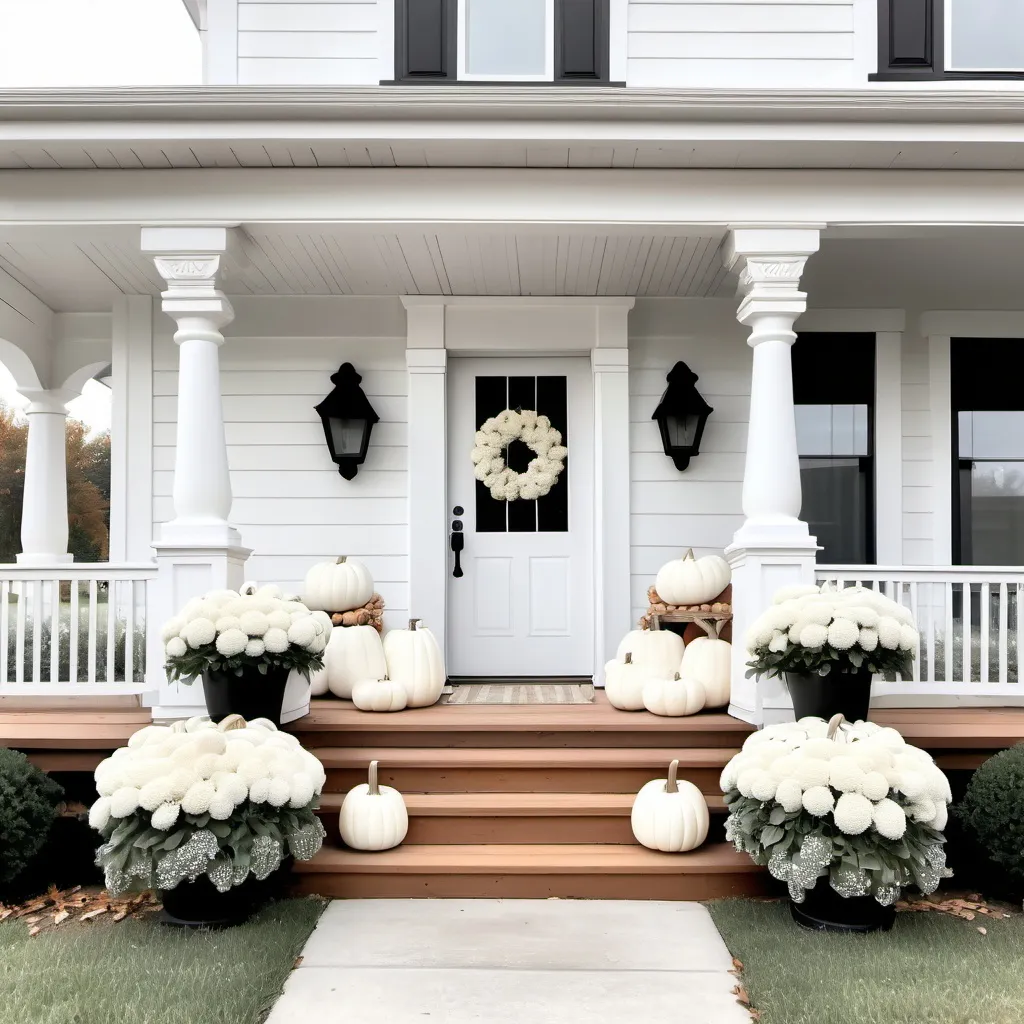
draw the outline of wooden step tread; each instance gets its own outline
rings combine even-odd
[[[445,747],[422,748],[406,747],[380,748],[340,747],[317,747],[310,751],[329,769],[366,768],[371,760],[378,760],[383,768],[481,768],[496,769],[519,768],[650,768],[652,772],[665,771],[672,760],[679,759],[681,771],[687,768],[723,768],[737,749],[709,748],[455,748]]]
[[[429,817],[545,817],[630,816],[634,798],[632,794],[549,793],[477,793],[405,794],[404,799],[410,816]],[[323,793],[320,802],[320,809],[325,812],[339,812],[344,796],[340,793]],[[724,799],[719,793],[705,797],[711,811],[724,810]]]
[[[317,731],[375,732],[503,732],[526,731],[557,732],[614,732],[639,730],[658,733],[689,733],[726,732],[735,734],[737,747],[754,727],[724,713],[708,712],[681,718],[669,718],[653,715],[645,711],[621,712],[611,706],[602,691],[597,692],[594,703],[579,705],[443,705],[407,710],[397,714],[378,714],[356,710],[350,701],[322,698],[312,699],[310,714],[291,725],[290,730],[305,733]]]
[[[602,875],[657,875],[759,873],[765,871],[727,843],[715,843],[686,854],[663,854],[638,846],[616,845],[439,845],[405,846],[379,853],[368,853],[325,847],[310,861],[296,863],[296,870],[301,873],[389,874],[444,875],[448,874],[521,875],[597,874]]]

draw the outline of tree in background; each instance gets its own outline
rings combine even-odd
[[[105,561],[108,556],[110,480],[110,438],[107,432],[88,439],[86,426],[77,420],[68,419],[66,437],[69,525],[69,549],[77,562]],[[0,402],[0,563],[10,563],[21,550],[20,535],[28,427],[23,418]]]

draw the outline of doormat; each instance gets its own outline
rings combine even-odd
[[[594,688],[592,684],[566,684],[544,683],[520,684],[506,683],[454,685],[452,694],[444,698],[443,703],[455,705],[515,705],[538,704],[592,704],[594,697]]]

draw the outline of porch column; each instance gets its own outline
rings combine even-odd
[[[78,395],[68,390],[37,390],[23,389],[20,393],[30,401],[24,409],[28,422],[28,433],[22,509],[21,535],[22,553],[17,556],[17,562],[35,565],[54,565],[73,561],[73,556],[68,553],[68,509],[65,430],[67,413],[66,404]]]
[[[170,686],[162,670],[163,655],[158,628],[188,600],[211,589],[239,588],[250,549],[242,548],[240,534],[228,521],[232,501],[220,388],[219,351],[225,340],[221,330],[235,318],[231,304],[217,285],[222,262],[233,241],[230,228],[151,228],[142,230],[142,249],[153,257],[156,269],[168,286],[162,294],[162,310],[178,324],[174,337],[178,350],[179,366],[175,464],[173,490],[174,518],[161,526],[158,539],[154,541],[159,569],[151,606],[150,661],[160,686],[159,704],[154,710],[154,718],[182,717],[204,712],[201,684]]]
[[[802,499],[793,396],[791,348],[795,339],[794,322],[806,308],[806,296],[798,287],[806,261],[819,247],[819,232],[815,229],[736,229],[727,238],[723,253],[727,267],[739,273],[740,302],[736,318],[752,330],[748,342],[753,350],[750,411],[742,499],[745,521],[725,552],[733,571],[734,634],[731,715],[759,725],[792,719],[792,705],[784,685],[779,679],[746,679],[746,632],[755,618],[769,605],[776,590],[786,585],[813,582],[817,543],[800,517]]]

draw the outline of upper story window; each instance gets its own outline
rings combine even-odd
[[[1024,79],[1024,4],[1019,0],[879,0],[879,74],[870,77],[876,80]]]
[[[608,84],[609,49],[607,0],[412,0],[395,0],[396,83],[436,84],[495,83]]]

